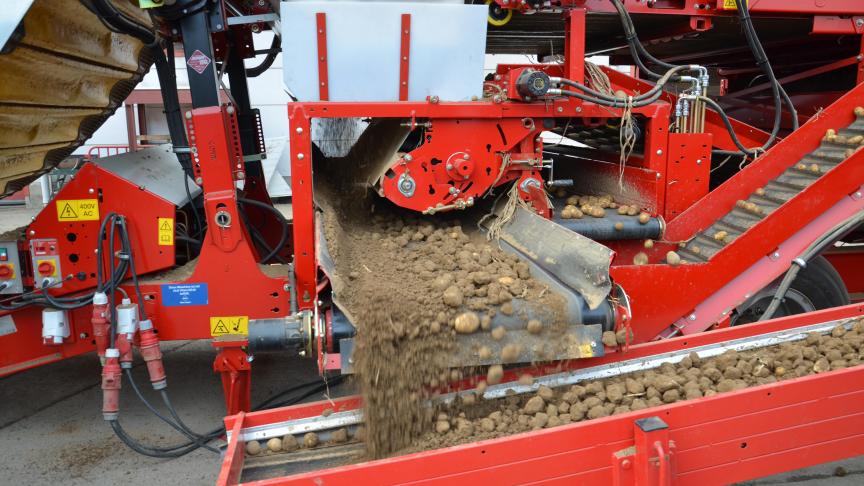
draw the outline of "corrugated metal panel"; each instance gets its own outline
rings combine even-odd
[[[151,55],[137,39],[109,31],[98,19],[77,0],[37,0],[23,20],[24,36],[11,52],[0,56],[0,195],[14,192],[57,164],[88,138],[117,109],[146,72],[152,61]],[[123,0],[114,0],[117,7],[149,26],[151,21],[146,14]]]

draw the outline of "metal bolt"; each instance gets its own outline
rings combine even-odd
[[[557,112],[560,113],[564,111],[564,108],[562,106],[558,106],[556,109]]]
[[[496,74],[494,78],[496,81],[500,81],[502,78],[500,74]]]
[[[859,18],[858,20],[857,18],[855,22],[856,26],[860,27],[864,26],[864,19]]]
[[[582,111],[582,107],[580,106],[578,108],[577,106],[575,110],[577,113],[581,113]]]
[[[693,321],[697,320],[696,319],[696,315],[695,314],[691,314],[688,316],[688,320]]]
[[[656,174],[656,179],[660,180],[659,179],[661,178],[661,174],[659,173]]]
[[[251,363],[252,362],[254,361],[254,356],[252,355],[247,355],[246,360]]]
[[[295,129],[296,133],[300,134],[303,133],[303,129],[302,127],[298,127]]]
[[[217,30],[222,30],[223,26],[220,22],[218,25],[217,23]]]
[[[239,180],[244,180],[245,178],[245,172],[238,172],[236,175],[236,179]]]
[[[36,234],[35,230],[30,230],[29,233],[31,236]]]
[[[403,158],[406,162],[411,162],[413,159],[412,155],[410,154],[405,154]]]
[[[95,193],[95,189],[91,188],[89,188],[88,191],[89,194],[93,194]]]
[[[621,462],[621,467],[624,469],[630,469],[631,465],[631,461],[628,459],[626,459]]]
[[[696,162],[697,165],[701,165],[702,161],[701,159],[697,159]]]
[[[439,103],[440,99],[439,96],[435,95],[434,95],[430,97],[430,101],[432,104],[436,104]]]
[[[187,119],[191,119],[192,117],[192,112],[190,111],[186,111],[185,116]]]
[[[860,191],[855,191],[857,192],[853,193],[853,199],[857,200],[862,198],[862,192]]]
[[[290,289],[290,288],[289,284],[285,284],[284,286],[283,284],[283,290],[285,291],[289,291]]]
[[[657,155],[661,155],[663,154],[663,150],[662,149],[658,149],[656,152]]]
[[[306,156],[302,153],[298,153],[297,155],[297,159],[299,160],[303,160],[305,157]]]
[[[233,106],[234,105],[228,105],[226,108],[226,112],[229,114],[234,114],[235,110]]]
[[[201,177],[197,177],[195,180],[195,183],[198,185],[202,185],[203,183],[203,179]]]
[[[596,342],[591,342],[590,345],[592,348],[596,348],[597,346]]]
[[[468,153],[464,154],[463,159],[466,160],[470,160],[470,154],[466,154]]]
[[[453,165],[449,163],[447,164],[446,165],[446,170],[448,170],[448,171],[453,169]]]
[[[779,252],[775,252],[771,254],[771,258],[775,260],[780,258],[780,254]]]

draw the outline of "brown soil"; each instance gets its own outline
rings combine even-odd
[[[720,356],[702,360],[694,352],[675,365],[667,363],[656,369],[554,389],[541,387],[535,395],[521,395],[486,401],[480,400],[471,406],[457,404],[438,412],[436,430],[431,430],[398,453],[408,453],[456,445],[623,413],[779,381],[859,365],[864,361],[864,320],[858,320],[848,332],[844,326],[838,326],[828,335],[811,334],[804,340],[744,352],[728,351]]]
[[[531,278],[527,264],[485,241],[470,224],[470,230],[448,216],[427,219],[411,214],[407,215],[390,206],[375,206],[362,194],[352,194],[352,186],[334,188],[319,180],[315,194],[323,211],[324,230],[328,250],[335,264],[331,277],[334,301],[357,327],[353,363],[365,405],[367,454],[372,458],[384,457],[409,445],[426,431],[433,429],[435,413],[423,403],[448,383],[462,378],[462,371],[448,369],[448,357],[457,345],[457,319],[460,333],[485,333],[492,342],[493,329],[488,318],[499,312],[512,313],[512,299],[519,298],[529,303],[551,330],[560,329],[557,309],[563,308],[563,300],[549,292],[547,287]]]

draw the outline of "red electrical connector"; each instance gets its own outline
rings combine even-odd
[[[105,352],[105,362],[102,371],[103,409],[103,418],[106,420],[117,420],[119,413],[119,401],[121,385],[122,372],[119,363],[119,351],[115,348],[108,348]]]
[[[105,358],[105,352],[108,346],[108,336],[110,324],[108,318],[108,300],[106,294],[99,292],[95,292],[93,299],[93,305],[91,319],[92,329],[98,355],[104,366]]]
[[[140,352],[147,365],[148,371],[153,388],[157,390],[165,388],[167,384],[164,368],[162,362],[162,356],[158,337],[154,331],[152,323],[148,318],[139,322],[140,348]]]

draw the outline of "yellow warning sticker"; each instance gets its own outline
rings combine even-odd
[[[248,316],[221,316],[217,317],[210,317],[210,325],[211,335],[215,337],[225,335],[248,335],[248,325],[249,321]]]
[[[77,199],[75,200],[60,200],[56,201],[58,221],[62,222],[73,221],[99,221],[99,208],[97,199]]]
[[[158,218],[158,245],[163,246],[174,246],[174,218]]]
[[[737,1],[735,0],[723,0],[722,3],[721,9],[726,10],[737,10]],[[747,0],[744,0],[744,3],[747,4]]]

